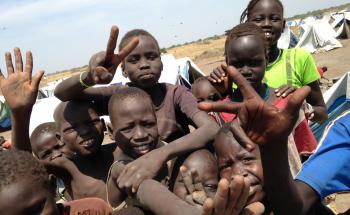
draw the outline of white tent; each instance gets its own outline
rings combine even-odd
[[[279,40],[278,41],[278,47],[282,49],[294,48],[298,43],[298,41],[299,41],[297,37],[292,31],[288,25],[287,24]]]
[[[299,42],[296,47],[300,48],[304,48],[312,53],[316,52],[318,50],[322,50],[329,51],[333,49],[342,47],[342,44],[335,38],[336,34],[336,33],[330,24],[324,20],[316,20],[312,22],[310,20],[304,24],[303,23],[300,27],[301,35]]]
[[[350,12],[344,12],[341,14],[334,15],[335,17],[335,19],[333,23],[332,22],[332,26],[334,29],[338,29],[336,31],[336,38],[341,39],[349,39],[350,37]]]

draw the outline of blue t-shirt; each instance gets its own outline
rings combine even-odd
[[[313,188],[319,195],[322,201],[327,196],[333,193],[350,190],[350,111],[346,111],[340,116],[328,125],[317,149],[315,154],[311,156],[303,166],[296,179],[304,182]]]

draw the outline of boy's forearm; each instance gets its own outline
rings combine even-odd
[[[18,113],[11,113],[11,133],[12,131],[11,137],[11,141],[14,148],[14,149],[19,150],[27,151],[31,153],[32,151],[29,135],[29,129],[31,110],[26,112]]]
[[[140,185],[136,195],[136,197],[142,206],[155,214],[160,215],[201,215],[200,211],[179,198],[168,190],[165,186],[156,181],[148,179],[143,181]],[[151,195],[155,193],[158,195]]]
[[[305,211],[304,202],[305,204],[303,193],[300,192],[299,184],[294,180],[291,174],[288,161],[288,151],[287,144],[288,140],[284,139],[286,140],[280,141],[272,146],[264,146],[260,147],[260,150],[263,167],[264,179],[264,187],[270,204],[275,214],[292,215],[299,214],[303,214],[308,211]]]
[[[166,153],[167,160],[170,160],[178,156],[204,147],[209,143],[214,140],[216,133],[218,132],[219,126],[208,116],[209,121],[204,121],[203,125],[194,131],[170,143],[164,147],[161,147],[160,150],[164,150],[165,155]]]
[[[54,93],[56,97],[60,99],[62,101],[69,101],[80,96],[86,87],[84,86],[80,83],[80,74],[79,74],[62,81],[55,89]],[[89,77],[87,76],[88,72],[84,72],[82,76],[82,81],[90,86],[93,85],[93,84]]]

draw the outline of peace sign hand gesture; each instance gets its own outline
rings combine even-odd
[[[12,114],[21,114],[29,112],[29,115],[36,100],[37,95],[40,81],[44,73],[43,71],[38,71],[32,78],[33,60],[32,54],[29,50],[26,54],[26,63],[23,71],[23,65],[21,53],[19,48],[14,48],[15,62],[15,69],[14,69],[12,61],[11,53],[7,52],[5,56],[6,63],[8,75],[7,80],[4,76],[0,71],[0,84],[1,90],[11,110]]]
[[[107,84],[111,82],[117,69],[117,68],[124,58],[137,46],[139,41],[138,38],[134,38],[117,54],[114,53],[116,47],[119,30],[117,26],[112,26],[108,42],[106,51],[104,51],[94,54],[89,61],[89,65],[88,72],[85,82],[92,85],[97,84]]]
[[[229,82],[233,82],[236,83],[244,99],[241,104],[232,102],[228,103],[219,102],[217,103],[200,103],[199,108],[206,111],[220,111],[232,113],[238,113],[239,123],[251,141],[261,146],[271,145],[280,143],[280,140],[286,139],[291,132],[297,120],[299,111],[302,104],[305,99],[310,92],[310,88],[306,86],[295,91],[288,101],[286,106],[282,111],[273,106],[264,102],[246,80],[233,66],[228,67]],[[244,142],[243,145],[245,147]]]

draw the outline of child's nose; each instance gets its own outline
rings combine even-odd
[[[265,18],[263,22],[263,27],[270,27],[271,26],[271,22],[269,18]]]
[[[141,59],[140,62],[140,67],[138,68],[143,69],[149,69],[150,67],[150,66],[147,60],[145,59]]]
[[[139,140],[137,139],[142,139],[146,137],[147,137],[147,133],[146,133],[144,128],[141,127],[143,126],[136,126],[134,135],[134,139]]]

